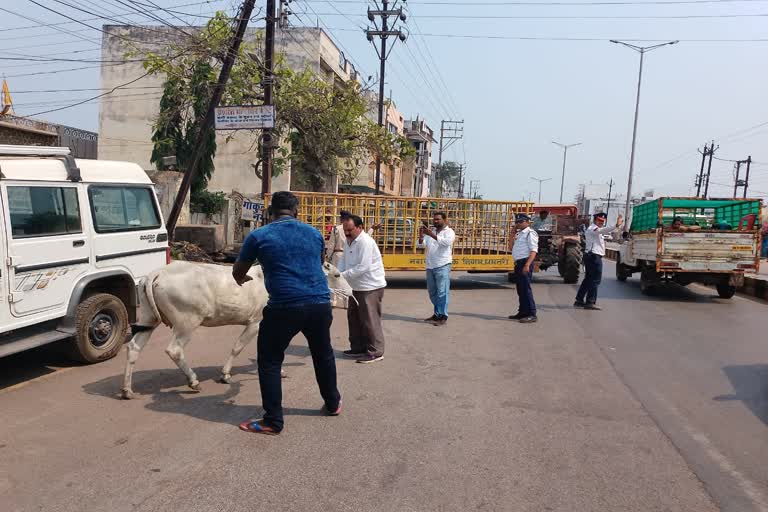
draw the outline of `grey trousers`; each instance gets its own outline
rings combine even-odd
[[[354,291],[353,295],[357,300],[358,304],[353,300],[349,300],[347,312],[349,331],[350,348],[355,353],[366,353],[378,356],[383,355],[385,342],[382,325],[382,302],[385,288],[369,291]]]

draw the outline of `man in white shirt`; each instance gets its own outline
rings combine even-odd
[[[423,320],[437,326],[446,325],[448,318],[447,310],[450,296],[450,276],[452,260],[452,247],[455,240],[455,232],[448,226],[447,215],[443,212],[434,212],[433,217],[434,230],[428,228],[425,224],[420,228],[418,246],[425,248],[425,256],[427,285],[430,299],[433,305],[433,316]]]
[[[598,287],[602,277],[603,263],[602,259],[605,254],[605,241],[602,235],[614,233],[622,226],[623,220],[622,216],[618,214],[616,226],[606,227],[607,214],[602,212],[594,215],[593,222],[585,231],[585,240],[586,244],[584,257],[585,275],[576,296],[574,307],[592,310],[601,310],[596,304]]]
[[[328,239],[326,243],[326,260],[338,268],[338,264],[343,254],[346,243],[346,237],[343,226],[344,221],[352,216],[351,212],[344,210],[340,210],[340,223],[332,228]],[[367,230],[367,235],[372,236],[381,226],[381,224],[375,224]]]
[[[538,233],[530,227],[530,217],[525,214],[516,214],[515,225],[517,232],[512,251],[512,255],[515,262],[514,272],[517,292],[519,300],[519,306],[518,313],[508,317],[523,323],[535,323],[537,319],[536,306],[531,287],[533,264],[538,251]]]
[[[345,356],[356,359],[358,363],[373,363],[383,359],[384,349],[384,336],[382,326],[382,301],[386,285],[385,274],[381,253],[374,239],[364,231],[362,218],[351,214],[342,223],[347,242],[338,268],[352,288],[355,300],[349,301],[347,312],[349,330],[350,350],[343,351]]]
[[[550,218],[548,210],[541,210],[539,213],[539,217],[534,220],[531,227],[537,232],[542,231],[553,231],[553,225],[552,218]]]

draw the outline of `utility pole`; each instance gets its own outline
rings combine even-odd
[[[653,50],[669,45],[677,44],[679,41],[676,40],[650,46],[643,47],[616,40],[611,40],[612,43],[623,45],[641,54],[640,59],[636,100],[633,129],[629,171],[625,212],[624,219],[626,229],[629,229],[631,218],[630,216],[631,212],[631,198],[635,155],[640,96],[644,54]]]
[[[464,164],[461,164],[459,170],[459,181],[458,185],[457,198],[463,198],[464,190],[464,182],[465,168]]]
[[[198,168],[203,155],[204,142],[213,127],[216,108],[220,102],[233,65],[239,51],[240,46],[254,7],[255,0],[245,0],[242,5],[237,18],[237,24],[231,45],[224,57],[221,70],[200,129],[195,147],[195,151],[191,166],[185,171],[171,211],[167,220],[166,226],[170,240],[174,239],[175,228],[183,205],[190,188],[192,177],[198,172]]]
[[[443,161],[443,152],[457,141],[463,138],[463,127],[464,121],[441,120],[440,139],[438,158],[438,169],[442,176],[443,172],[442,165]],[[440,186],[437,192],[437,197],[441,197],[444,180],[441,177]]]
[[[713,140],[710,145],[708,156],[709,156],[709,159],[707,171],[704,182],[704,193],[703,197],[705,200],[708,196],[708,190],[710,181],[712,162],[714,153],[719,147],[718,145],[716,148]]]
[[[563,144],[558,142],[552,141],[552,143],[564,149],[563,156],[562,175],[561,180],[560,199],[559,201],[561,205],[563,202],[564,182],[566,166],[567,152],[570,147],[574,147],[583,144],[581,143],[567,144]]]
[[[531,178],[532,180],[537,181],[539,186],[538,195],[538,204],[541,204],[541,197],[542,183],[550,180],[553,178],[547,178],[543,179],[532,177]]]
[[[609,183],[609,187],[607,203],[606,208],[606,215],[610,215],[610,204],[611,200],[612,190],[614,183],[613,179],[611,178]]]
[[[278,20],[275,13],[275,0],[267,0],[266,7],[265,56],[264,60],[265,68],[265,72],[262,82],[264,90],[264,106],[274,106],[273,96],[274,78],[274,59],[275,37],[275,27]],[[275,145],[273,138],[273,129],[267,128],[262,131],[262,148],[263,152],[262,157],[262,198],[271,192],[271,182],[273,162],[273,152]]]
[[[702,158],[700,172],[697,177],[695,183],[697,189],[696,196],[697,198],[701,196],[701,189],[703,184],[704,176],[704,170],[706,157],[709,150],[707,144],[705,144],[703,152],[701,150]]]
[[[736,198],[737,196],[737,190],[739,187],[743,187],[743,198],[747,198],[747,192],[749,179],[749,175],[751,163],[751,155],[745,160],[739,160],[735,162],[735,169],[734,192],[733,197]],[[744,180],[740,179],[740,170],[742,164],[746,164],[746,176]]]
[[[480,180],[471,180],[470,183],[470,196],[472,199],[476,199],[478,195],[479,191],[479,186]]]
[[[386,118],[384,113],[385,99],[385,83],[386,61],[394,45],[387,49],[387,39],[391,36],[397,36],[403,43],[407,38],[406,34],[399,30],[395,30],[395,25],[389,26],[389,18],[393,17],[395,21],[399,18],[403,23],[407,20],[402,8],[397,7],[398,0],[394,0],[390,7],[390,0],[382,0],[382,9],[373,10],[368,7],[368,20],[374,23],[375,30],[366,30],[366,38],[372,43],[375,37],[381,37],[381,49],[376,49],[380,62],[378,109],[378,125],[385,128]],[[381,167],[381,155],[377,155],[376,161],[375,186],[375,194],[380,195]],[[381,31],[375,24],[376,17],[381,17]]]

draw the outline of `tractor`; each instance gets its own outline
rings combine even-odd
[[[556,265],[559,273],[565,283],[570,284],[578,282],[583,256],[584,241],[583,236],[583,227],[588,224],[588,217],[578,216],[576,205],[534,205],[533,210],[532,227],[537,230],[539,237],[539,250],[535,263],[535,269],[544,271]],[[543,223],[540,214],[544,211],[548,212],[548,218]]]

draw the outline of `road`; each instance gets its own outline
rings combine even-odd
[[[740,297],[723,301],[707,288],[672,289],[653,299],[641,296],[638,282],[616,283],[609,263],[601,293],[602,313],[571,309],[575,287],[560,283],[553,273],[538,275],[534,290],[540,308],[538,324],[523,325],[507,320],[517,299],[501,275],[455,275],[448,327],[433,327],[418,320],[429,314],[422,276],[394,274],[385,296],[387,351],[383,362],[365,366],[339,359],[340,385],[346,405],[340,418],[323,418],[305,341],[297,339],[287,354],[284,387],[287,427],[280,437],[263,437],[239,432],[236,423],[258,413],[259,393],[251,345],[239,358],[231,386],[214,382],[238,328],[200,329],[187,354],[203,384],[202,394],[189,393],[183,377],[163,352],[169,332],[158,332],[138,362],[133,388],[141,396],[133,401],[117,400],[124,357],[93,366],[71,366],[56,346],[0,360],[0,501],[3,511],[258,511],[262,510],[349,511],[768,511],[768,345],[760,337],[768,304]],[[336,349],[346,349],[344,311],[337,311],[333,331]]]

